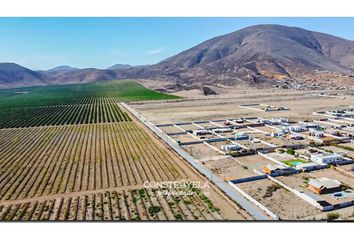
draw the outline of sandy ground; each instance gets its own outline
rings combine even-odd
[[[282,219],[289,220],[295,220],[303,217],[310,216],[321,212],[311,205],[297,197],[292,193],[281,187],[270,194],[271,196],[267,195],[267,188],[276,185],[271,181],[266,179],[264,180],[259,180],[246,183],[237,184],[238,188],[239,187],[269,209],[276,214]]]
[[[231,180],[249,177],[257,175],[252,170],[241,164],[240,164],[238,160],[233,158],[223,158],[225,159],[220,159],[216,161],[211,161],[205,162],[206,167],[207,167],[222,179],[227,180]]]
[[[215,156],[222,155],[222,154],[203,143],[199,143],[201,144],[185,145],[181,146],[181,148],[191,155],[196,159],[203,161],[204,160],[210,159]]]
[[[250,155],[252,156],[238,157],[235,159],[240,162],[242,166],[245,166],[252,170],[253,169],[259,170],[263,170],[264,167],[269,164],[273,164],[275,163],[259,155]]]
[[[159,127],[163,132],[167,134],[172,133],[179,133],[183,132],[182,130],[176,127],[172,126],[168,126],[164,127]]]
[[[354,100],[349,98],[345,99],[325,97],[316,95],[312,92],[307,92],[287,90],[264,90],[244,89],[242,90],[236,90],[231,93],[209,97],[196,98],[191,97],[180,100],[165,102],[143,103],[131,104],[137,111],[154,123],[165,123],[202,120],[208,120],[226,118],[252,117],[256,116],[263,117],[286,117],[292,120],[305,120],[317,117],[311,114],[315,111],[321,111],[342,106],[354,105]],[[239,107],[240,104],[246,104],[249,103],[259,103],[289,107],[290,111],[279,111],[265,112]]]
[[[286,153],[282,153],[272,152],[273,153],[268,153],[267,156],[274,158],[274,159],[282,162],[283,161],[287,161],[291,160],[296,159],[296,157],[292,155]]]

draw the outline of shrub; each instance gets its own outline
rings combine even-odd
[[[336,212],[331,212],[333,213],[328,213],[327,215],[327,219],[328,221],[332,221],[338,219],[340,216],[340,214]]]
[[[291,155],[294,155],[295,153],[294,149],[288,148],[286,152]]]

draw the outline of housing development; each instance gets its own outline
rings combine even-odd
[[[254,96],[252,103],[243,103],[248,100],[241,97],[228,98],[173,101],[168,104],[150,103],[132,103],[131,110],[141,115],[142,121],[151,125],[166,137],[162,139],[177,149],[189,155],[198,167],[210,170],[209,179],[224,190],[228,196],[250,212],[254,209],[241,203],[244,198],[263,212],[269,219],[280,220],[318,220],[330,218],[352,219],[354,215],[354,107],[353,95],[336,95],[326,98],[319,92],[313,92],[300,96],[295,92],[288,92],[289,95],[280,93],[274,94],[283,101],[274,101],[275,96],[269,96],[265,93]],[[227,183],[238,196],[233,196],[229,189],[223,189],[222,183]],[[325,106],[311,105],[322,99]],[[257,103],[258,99],[266,100],[266,103]],[[251,213],[251,216],[257,219],[259,215]],[[332,98],[332,104],[328,101]]]

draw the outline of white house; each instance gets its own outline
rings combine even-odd
[[[226,151],[236,151],[241,149],[241,147],[235,144],[226,144],[228,145],[223,145],[221,146],[221,150]]]
[[[215,133],[223,133],[230,132],[234,131],[230,128],[218,128],[211,130]]]
[[[311,161],[321,164],[330,164],[338,162],[343,161],[343,157],[341,155],[337,154],[312,154],[310,160],[311,158]]]
[[[285,132],[283,131],[274,131],[276,132],[272,132],[270,135],[273,137],[279,137],[285,135]]]
[[[289,126],[283,127],[283,129],[291,132],[301,132],[306,130],[306,128],[304,126],[300,125],[291,125],[293,126]]]
[[[244,133],[237,133],[236,132],[235,137],[234,139],[237,140],[245,140],[249,139],[249,136]]]
[[[309,122],[310,123],[307,122],[303,124],[305,125],[304,126],[308,129],[319,129],[320,127],[320,125],[315,123]]]
[[[328,165],[323,164],[319,164],[312,162],[308,163],[305,163],[297,165],[294,167],[298,170],[307,171],[311,171],[313,170],[325,168]]]
[[[262,119],[258,121],[261,123],[264,124],[272,124],[271,120],[267,119]]]

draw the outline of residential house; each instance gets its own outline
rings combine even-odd
[[[308,188],[312,191],[318,194],[324,194],[336,192],[341,191],[341,183],[337,180],[326,178],[319,178],[317,179],[311,178],[308,183]]]

